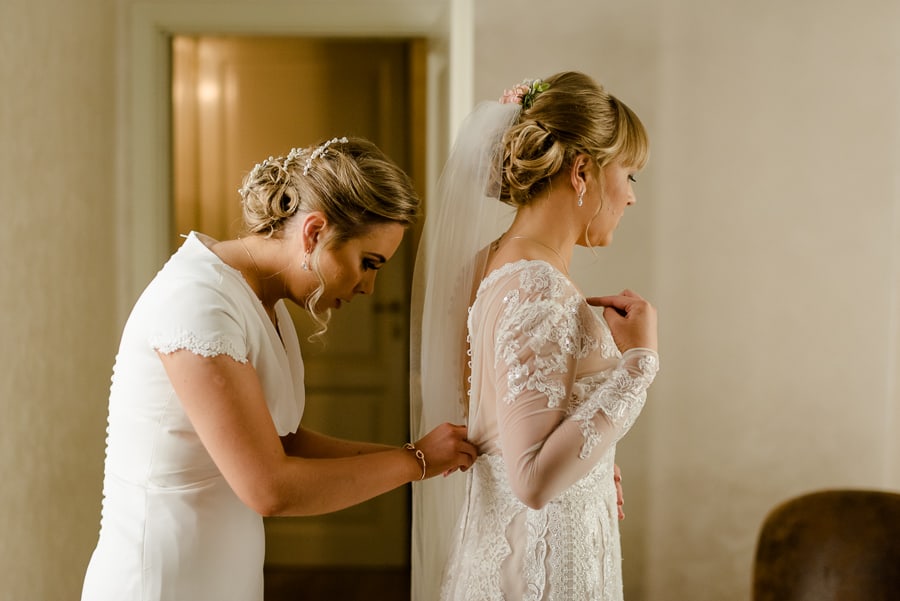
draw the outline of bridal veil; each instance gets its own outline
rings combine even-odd
[[[437,186],[437,197],[429,200],[423,235],[418,252],[413,280],[411,326],[411,437],[415,441],[443,422],[465,424],[467,399],[467,312],[485,267],[478,254],[507,228],[513,217],[513,209],[498,200],[500,151],[503,135],[519,115],[520,105],[486,101],[479,104],[463,122]],[[465,491],[466,479],[460,473],[416,483],[413,487],[412,561],[412,601],[438,601],[442,574]]]

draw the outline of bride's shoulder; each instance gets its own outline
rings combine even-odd
[[[550,264],[542,260],[520,259],[499,265],[490,270],[482,281],[479,287],[479,295],[491,289],[518,289],[527,294],[546,294],[552,297],[566,296],[578,292],[566,275]]]

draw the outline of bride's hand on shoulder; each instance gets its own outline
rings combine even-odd
[[[656,309],[645,299],[633,291],[627,289],[616,295],[590,297],[586,299],[590,305],[604,307],[603,315],[609,327],[613,337],[619,349],[623,353],[632,348],[647,348],[656,351],[658,347],[657,326],[657,316]]]

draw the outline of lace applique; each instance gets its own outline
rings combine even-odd
[[[516,498],[508,483],[508,476],[501,456],[481,455],[469,472],[468,502],[459,523],[459,539],[451,555],[442,588],[441,600],[458,601],[507,601],[512,598],[504,583],[504,574],[519,574],[524,601],[621,601],[622,589],[618,530],[613,479],[614,453],[610,452],[589,473],[542,509],[529,509]],[[517,565],[510,565],[513,547],[520,551]],[[520,526],[513,523],[521,516]]]
[[[641,349],[628,352],[618,367],[599,375],[579,380],[573,387],[573,396],[581,401],[572,404],[571,415],[572,419],[578,422],[585,441],[578,457],[583,459],[588,457],[593,449],[602,441],[602,436],[597,430],[593,420],[598,412],[602,412],[616,430],[618,437],[622,436],[631,428],[641,411],[646,400],[646,392],[658,372],[659,365],[657,356]],[[633,356],[640,352],[635,364]]]
[[[520,262],[507,265],[491,274],[481,286],[502,275],[519,270],[519,287],[508,292],[503,299],[504,306],[497,325],[495,363],[504,362],[508,389],[503,401],[510,405],[524,390],[533,390],[545,395],[551,408],[559,407],[566,393],[562,378],[554,377],[566,372],[568,357],[582,358],[596,348],[598,343],[589,333],[584,324],[586,305],[564,276],[549,265],[538,262]],[[521,341],[534,353],[534,362],[530,366],[522,363],[518,357],[522,350]]]
[[[210,340],[201,338],[192,332],[181,331],[173,336],[157,336],[150,339],[151,347],[163,354],[170,354],[179,350],[186,350],[203,357],[214,357],[220,355],[226,355],[241,363],[247,363],[247,358],[241,355],[230,341],[225,339],[216,339]]]
[[[614,340],[607,324],[602,318],[598,318],[597,321],[600,325],[599,344],[601,356],[605,358],[620,358],[621,354]]]
[[[512,521],[513,517],[525,507],[512,492],[505,478],[499,479],[493,476],[503,469],[502,458],[498,456],[481,455],[470,470],[467,494],[471,499],[470,510],[465,509],[460,517],[460,538],[454,548],[448,565],[454,567],[446,575],[442,586],[441,599],[473,601],[505,601],[501,585],[500,566],[511,553],[511,547],[505,535],[506,526]],[[469,574],[467,578],[460,578],[460,574]],[[473,532],[479,535],[472,538]]]
[[[548,552],[547,536],[549,528],[548,512],[539,510],[526,510],[526,526],[527,534],[524,561],[523,574],[526,584],[526,590],[522,601],[539,601],[543,598],[543,594],[546,586],[546,575],[545,564]]]

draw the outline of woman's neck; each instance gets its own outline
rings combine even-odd
[[[579,234],[578,228],[564,204],[569,199],[559,198],[551,193],[543,197],[538,198],[528,205],[519,208],[513,221],[504,237],[521,236],[536,241],[551,248],[564,258],[567,265],[571,259],[573,250]]]
[[[282,297],[285,286],[279,275],[278,270],[273,270],[269,267],[270,263],[269,256],[265,242],[258,237],[239,237],[235,240],[224,243],[229,250],[228,254],[233,262],[231,266],[239,270],[256,296],[258,297],[270,319],[277,324],[275,305]]]

